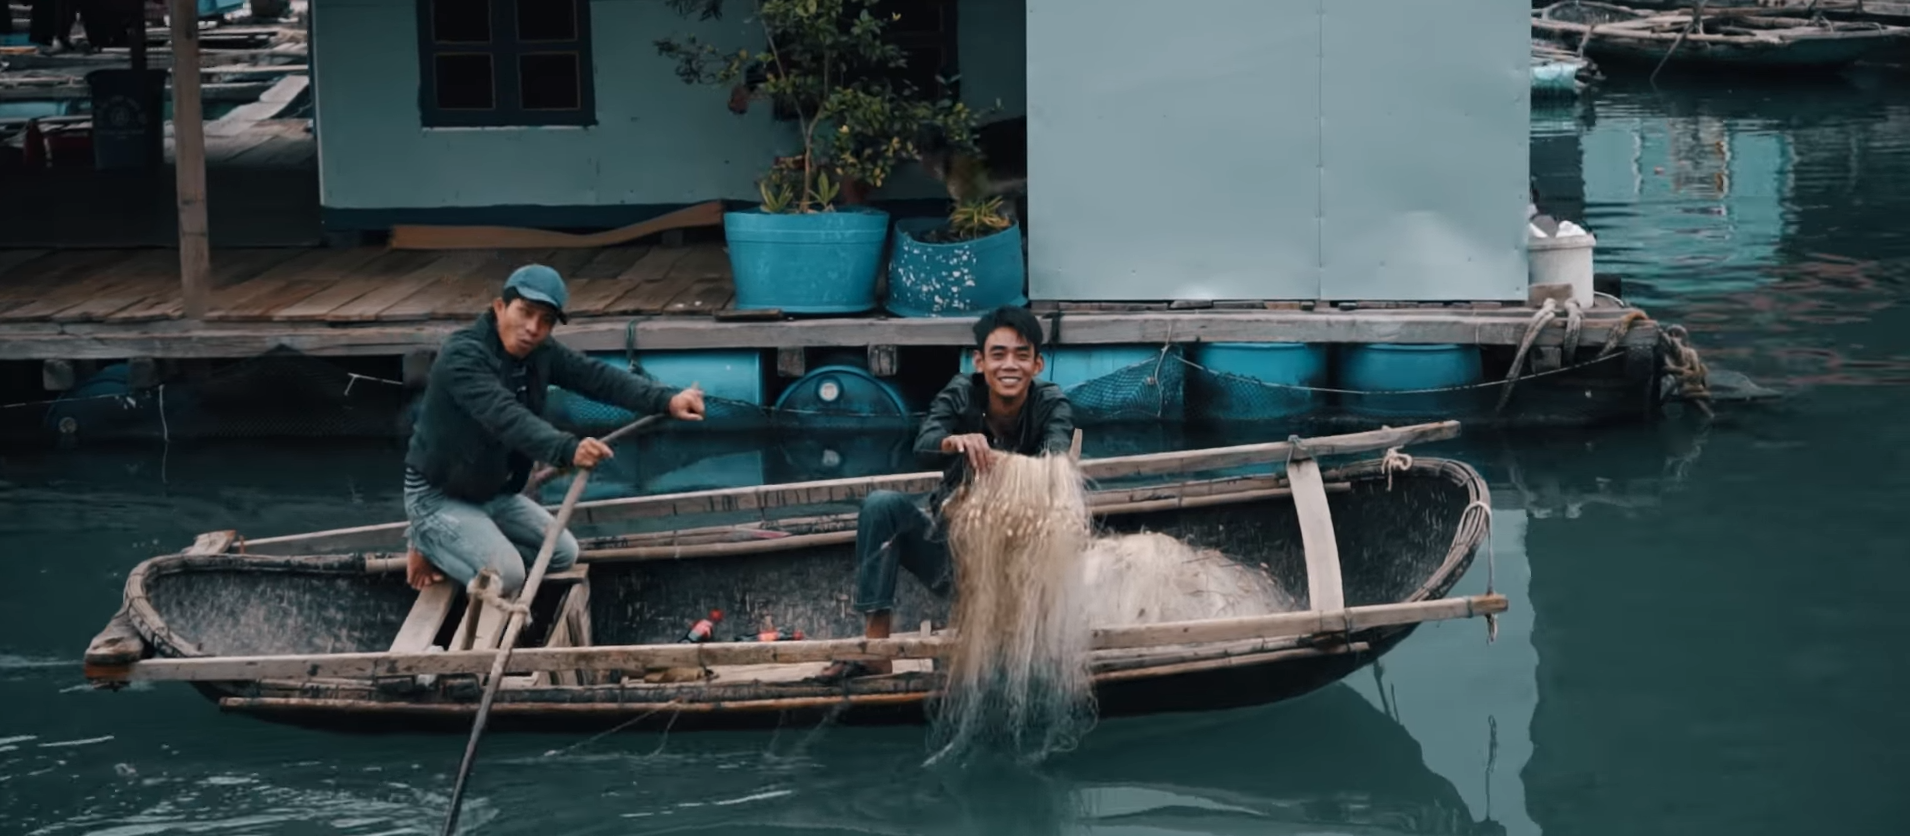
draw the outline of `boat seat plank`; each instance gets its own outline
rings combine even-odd
[[[1317,461],[1309,458],[1295,460],[1286,468],[1298,513],[1306,562],[1310,609],[1317,611],[1337,611],[1345,607],[1339,556],[1323,480]]]
[[[427,587],[419,593],[406,619],[400,628],[390,647],[393,652],[423,651],[430,646],[452,609],[458,589],[456,584],[448,581],[441,581]]]

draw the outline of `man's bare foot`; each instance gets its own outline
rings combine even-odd
[[[428,562],[420,552],[413,548],[408,550],[407,563],[407,583],[413,588],[420,591],[431,585],[444,581],[444,575]]]

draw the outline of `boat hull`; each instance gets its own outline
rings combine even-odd
[[[931,719],[940,683],[932,624],[946,624],[948,605],[911,578],[897,585],[896,634],[897,672],[829,684],[812,678],[827,660],[860,651],[861,616],[846,606],[854,574],[854,514],[816,515],[790,503],[776,519],[585,539],[585,562],[541,585],[514,658],[540,657],[542,668],[515,667],[496,692],[488,725],[501,730],[631,727],[760,728],[792,723],[915,724]],[[1317,497],[1331,530],[1343,602],[1312,606],[1320,533],[1293,498],[1296,485],[1237,455],[1196,450],[1210,473],[1253,472],[1096,490],[1091,497],[1101,533],[1160,532],[1258,575],[1256,606],[1136,620],[1098,614],[1091,666],[1100,717],[1233,708],[1281,702],[1336,682],[1399,645],[1423,620],[1484,615],[1504,609],[1504,597],[1448,598],[1488,533],[1490,501],[1483,478],[1460,461],[1392,455],[1327,469],[1302,493]],[[488,650],[436,655],[436,647],[467,647],[475,611],[464,591],[442,586],[436,614],[420,622],[428,597],[406,587],[398,560],[382,554],[256,555],[190,552],[148,559],[128,576],[124,608],[101,638],[136,634],[140,649],[122,662],[106,662],[89,647],[88,674],[96,682],[154,679],[186,680],[225,710],[291,724],[346,730],[468,730],[482,695],[478,672],[490,669]],[[712,608],[732,614],[719,639],[766,623],[803,630],[808,641],[687,646],[675,643],[689,621]],[[825,494],[840,499],[844,485],[778,489],[779,501]],[[1136,476],[1162,466],[1141,456]]]

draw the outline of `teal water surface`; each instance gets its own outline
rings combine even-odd
[[[1302,700],[1256,709],[1103,722],[1077,750],[1033,769],[926,770],[920,729],[785,728],[776,732],[488,737],[466,801],[465,830],[485,834],[759,833],[1452,834],[1901,834],[1910,828],[1910,710],[1900,704],[1910,673],[1900,639],[1910,635],[1910,537],[1900,522],[1910,490],[1905,422],[1910,290],[1910,90],[1845,81],[1781,87],[1609,87],[1577,106],[1534,113],[1533,167],[1547,207],[1599,235],[1599,270],[1623,274],[1627,297],[1690,327],[1707,358],[1788,393],[1782,404],[1727,411],[1709,426],[1686,414],[1654,426],[1503,437],[1481,433],[1429,450],[1469,461],[1492,482],[1492,545],[1455,592],[1481,592],[1490,580],[1513,601],[1491,644],[1480,620],[1427,625],[1378,665]],[[245,445],[6,453],[0,471],[0,551],[8,569],[0,659],[0,832],[36,834],[435,834],[464,742],[462,736],[354,736],[297,729],[224,714],[183,684],[94,692],[82,683],[77,655],[114,609],[128,568],[207,529],[237,528],[258,536],[400,518],[396,449]],[[612,486],[627,493],[801,477],[820,447],[769,448],[744,440],[695,459],[628,468]],[[1090,443],[1165,446],[1286,436],[1286,427],[1267,426],[1221,439],[1157,433]]]

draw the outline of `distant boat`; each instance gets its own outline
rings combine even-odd
[[[1592,61],[1571,51],[1535,38],[1531,41],[1531,89],[1534,96],[1576,96],[1601,77]]]
[[[1818,17],[1787,16],[1775,10],[1755,8],[1706,9],[1694,19],[1693,10],[1649,12],[1619,5],[1581,0],[1566,0],[1532,11],[1532,35],[1579,50],[1603,65],[1622,63],[1656,65],[1660,63],[1742,69],[1839,69],[1898,47],[1910,36],[1910,28],[1873,22],[1835,21]]]

